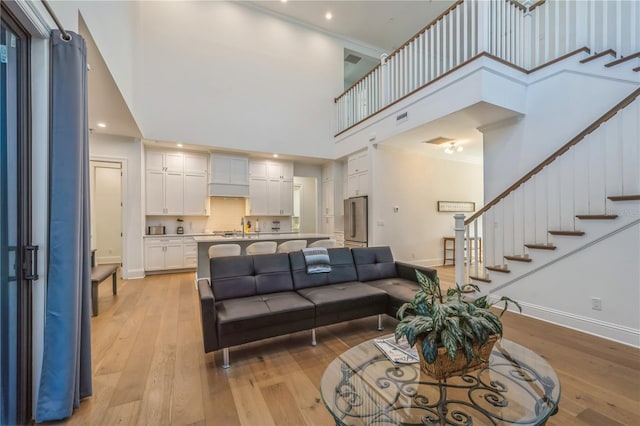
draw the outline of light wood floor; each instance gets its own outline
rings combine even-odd
[[[119,282],[118,296],[112,296],[110,285],[100,285],[100,315],[92,319],[93,379],[93,397],[86,399],[67,424],[94,425],[138,424],[161,425],[166,424],[183,425],[198,424],[221,425],[334,425],[318,394],[320,379],[327,364],[345,350],[366,340],[393,331],[395,320],[385,316],[385,331],[377,332],[375,317],[320,328],[317,333],[318,347],[310,347],[310,332],[303,332],[231,348],[232,367],[226,371],[220,368],[222,354],[203,354],[197,293],[193,283],[193,273],[150,276],[144,279]],[[506,313],[504,317],[506,338],[528,347],[544,357],[555,369],[560,379],[562,395],[558,414],[550,419],[548,425],[640,425],[640,351],[629,347],[518,315]],[[438,268],[444,286],[450,285],[453,279],[453,267]]]

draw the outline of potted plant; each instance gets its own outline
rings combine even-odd
[[[413,301],[403,304],[397,312],[397,317],[400,321],[395,330],[395,339],[400,340],[404,335],[411,346],[416,345],[422,369],[434,378],[439,379],[461,374],[487,365],[490,353],[496,341],[502,336],[503,330],[500,318],[511,301],[521,310],[520,304],[507,297],[502,297],[498,302],[505,302],[504,308],[498,316],[489,309],[493,304],[488,302],[486,295],[470,301],[463,296],[463,288],[473,288],[479,292],[479,287],[471,284],[463,287],[458,286],[447,290],[446,298],[442,295],[438,277],[434,280],[416,270],[418,282],[420,287]]]

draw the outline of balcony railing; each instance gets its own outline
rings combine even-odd
[[[640,3],[635,0],[542,0],[532,5],[525,5],[513,0],[459,0],[447,10],[395,51],[382,60],[379,65],[335,99],[336,107],[336,136],[349,129],[485,52],[516,66],[529,70],[583,47],[589,47],[593,53],[612,48],[618,58],[638,52],[640,48]]]

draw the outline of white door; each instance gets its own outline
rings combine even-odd
[[[178,242],[168,243],[165,247],[165,266],[167,269],[182,268],[184,264],[183,245],[182,241]]]
[[[282,215],[281,206],[281,181],[278,179],[268,179],[267,184],[267,191],[268,197],[267,201],[268,205],[267,210],[267,214],[272,215]]]
[[[121,163],[99,162],[92,162],[94,180],[92,189],[93,199],[92,221],[94,225],[94,247],[96,251],[96,264],[121,263],[122,249],[122,186]]]
[[[161,215],[165,214],[164,205],[164,177],[165,173],[161,171],[149,170],[146,173],[146,190],[145,188],[146,196],[145,198],[146,202],[146,215]]]
[[[177,172],[182,173],[184,170],[184,157],[182,153],[172,152],[165,152],[165,171],[170,172]]]
[[[286,180],[281,182],[281,189],[280,202],[281,214],[287,216],[293,216],[293,180]]]
[[[165,254],[165,247],[160,244],[146,244],[145,247],[145,270],[150,271],[157,270],[161,270],[165,268],[165,260],[164,262]]]
[[[268,197],[267,178],[251,178],[249,187],[250,191],[249,206],[249,215],[263,215],[267,214],[268,206]]]

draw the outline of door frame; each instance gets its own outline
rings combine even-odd
[[[18,205],[18,237],[16,255],[16,265],[23,265],[25,261],[25,247],[32,244],[33,233],[32,228],[32,156],[33,148],[32,144],[31,89],[32,76],[31,69],[31,36],[22,23],[3,2],[1,6],[2,18],[21,39],[22,43],[22,51],[19,60],[19,71],[20,75],[18,103],[17,144],[16,151],[18,155],[17,170],[17,186],[19,190]],[[25,279],[26,271],[20,266],[18,275],[20,279],[16,281],[18,288],[17,325],[16,358],[17,374],[17,392],[18,396],[16,411],[17,421],[21,423],[29,423],[33,416],[33,296],[32,287],[33,283]]]
[[[121,263],[120,274],[122,279],[127,279],[129,275],[128,272],[128,231],[129,217],[127,199],[128,201],[128,179],[128,160],[123,157],[96,155],[92,155],[90,152],[90,161],[119,163],[121,167],[121,200],[122,204],[121,213],[121,230],[122,234],[121,245]]]

